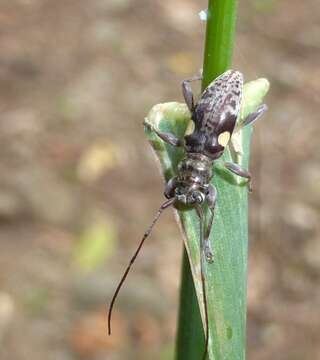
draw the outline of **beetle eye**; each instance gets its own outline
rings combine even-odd
[[[199,204],[200,204],[204,201],[204,197],[202,193],[198,192],[196,192],[192,194],[192,196],[196,203],[197,202]]]

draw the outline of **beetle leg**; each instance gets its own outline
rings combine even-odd
[[[204,360],[206,359],[208,351],[209,335],[209,330],[208,309],[206,292],[205,271],[205,261],[206,257],[205,253],[204,230],[204,215],[203,210],[200,205],[196,205],[196,209],[198,217],[199,217],[200,229],[200,269],[201,273],[202,295],[204,308],[205,332],[205,343],[204,352],[202,358]]]
[[[187,105],[191,113],[194,109],[194,100],[193,93],[191,87],[190,82],[200,80],[202,80],[202,75],[196,75],[193,77],[182,81],[182,89],[184,98]]]
[[[214,217],[215,206],[217,197],[217,192],[214,186],[210,185],[208,191],[208,195],[207,193],[206,198],[209,208],[210,212],[210,216],[206,232],[204,238],[204,251],[206,259],[209,263],[213,262],[213,253],[209,240],[210,233],[213,225]]]
[[[233,163],[229,162],[225,162],[224,165],[226,168],[235,174],[241,177],[248,179],[248,186],[249,192],[252,192],[251,179],[251,173],[241,167],[240,165]]]
[[[167,199],[174,197],[174,191],[177,186],[178,180],[177,182],[177,177],[172,177],[168,182],[165,187],[164,194]]]
[[[237,126],[237,130],[239,130],[244,127],[248,125],[251,125],[261,117],[268,109],[268,108],[266,104],[261,104],[254,112],[250,114]]]
[[[165,132],[158,131],[154,126],[146,121],[144,121],[143,125],[151,131],[155,133],[165,142],[173,146],[180,147],[184,146],[184,141],[177,138],[174,134]]]

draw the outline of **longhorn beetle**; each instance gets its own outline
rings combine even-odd
[[[203,359],[207,356],[209,333],[204,269],[205,261],[213,263],[213,252],[209,241],[209,237],[213,223],[217,192],[214,186],[210,182],[213,175],[213,162],[221,157],[236,127],[239,129],[256,121],[268,108],[265,104],[258,107],[256,111],[250,114],[239,126],[236,121],[239,116],[243,90],[243,75],[238,71],[228,70],[212,82],[203,92],[198,102],[195,104],[190,82],[202,79],[198,76],[182,81],[182,88],[185,101],[191,113],[191,119],[194,124],[194,131],[182,139],[178,139],[174,134],[161,132],[152,125],[145,121],[144,125],[159,136],[164,142],[176,147],[183,147],[185,151],[185,156],[178,165],[177,175],[168,181],[165,188],[164,194],[167,199],[160,207],[153,221],[144,234],[140,243],[117,287],[111,301],[108,316],[108,333],[111,334],[111,320],[112,310],[117,296],[145,240],[150,234],[155,224],[163,211],[172,205],[182,204],[195,208],[199,218],[200,228],[200,243],[201,275],[205,321],[205,347]],[[248,180],[249,190],[251,192],[251,174],[235,163],[227,162],[223,165],[233,173]],[[203,206],[207,203],[210,213],[207,229],[204,229],[204,213]]]

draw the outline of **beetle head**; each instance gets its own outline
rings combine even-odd
[[[203,191],[201,189],[192,187],[177,187],[175,191],[175,199],[179,202],[185,205],[189,205],[202,204],[205,200],[205,195]]]

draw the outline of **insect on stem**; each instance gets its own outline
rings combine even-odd
[[[198,76],[182,81],[182,87],[184,98],[194,124],[194,131],[190,134],[186,134],[183,139],[179,139],[175,134],[161,131],[145,120],[145,127],[156,134],[164,142],[175,147],[183,147],[185,155],[180,161],[177,168],[176,176],[172,177],[166,184],[164,194],[167,199],[160,207],[153,221],[143,236],[141,241],[117,287],[111,301],[108,316],[108,333],[111,334],[111,319],[113,307],[118,294],[129,272],[131,267],[139,253],[145,240],[150,234],[162,211],[175,203],[196,209],[199,218],[200,228],[200,255],[201,279],[204,313],[205,347],[203,356],[204,360],[208,354],[209,336],[209,324],[205,277],[206,266],[213,262],[213,251],[211,250],[210,237],[214,219],[214,215],[217,196],[217,192],[211,181],[214,175],[213,166],[214,162],[222,156],[235,130],[240,111],[243,91],[243,76],[241,72],[230,69],[211,82],[203,92],[199,100],[195,103],[190,82],[202,78]],[[237,163],[225,163],[225,167],[236,175],[251,181],[251,174]],[[249,115],[244,121],[242,127],[252,124],[266,111],[266,105],[261,105],[257,110]],[[205,218],[204,213],[205,206],[209,207],[210,217],[205,229]]]
[[[126,269],[117,287],[111,300],[108,312],[108,335],[111,335],[111,322],[112,312],[114,305],[115,301],[122,286],[129,272],[131,267],[136,259],[146,239],[150,234],[153,228],[160,216],[163,211],[167,208],[172,205],[175,200],[176,199],[172,198],[163,203],[160,207],[151,224],[147,230],[145,232],[136,251],[131,259],[129,264]]]

